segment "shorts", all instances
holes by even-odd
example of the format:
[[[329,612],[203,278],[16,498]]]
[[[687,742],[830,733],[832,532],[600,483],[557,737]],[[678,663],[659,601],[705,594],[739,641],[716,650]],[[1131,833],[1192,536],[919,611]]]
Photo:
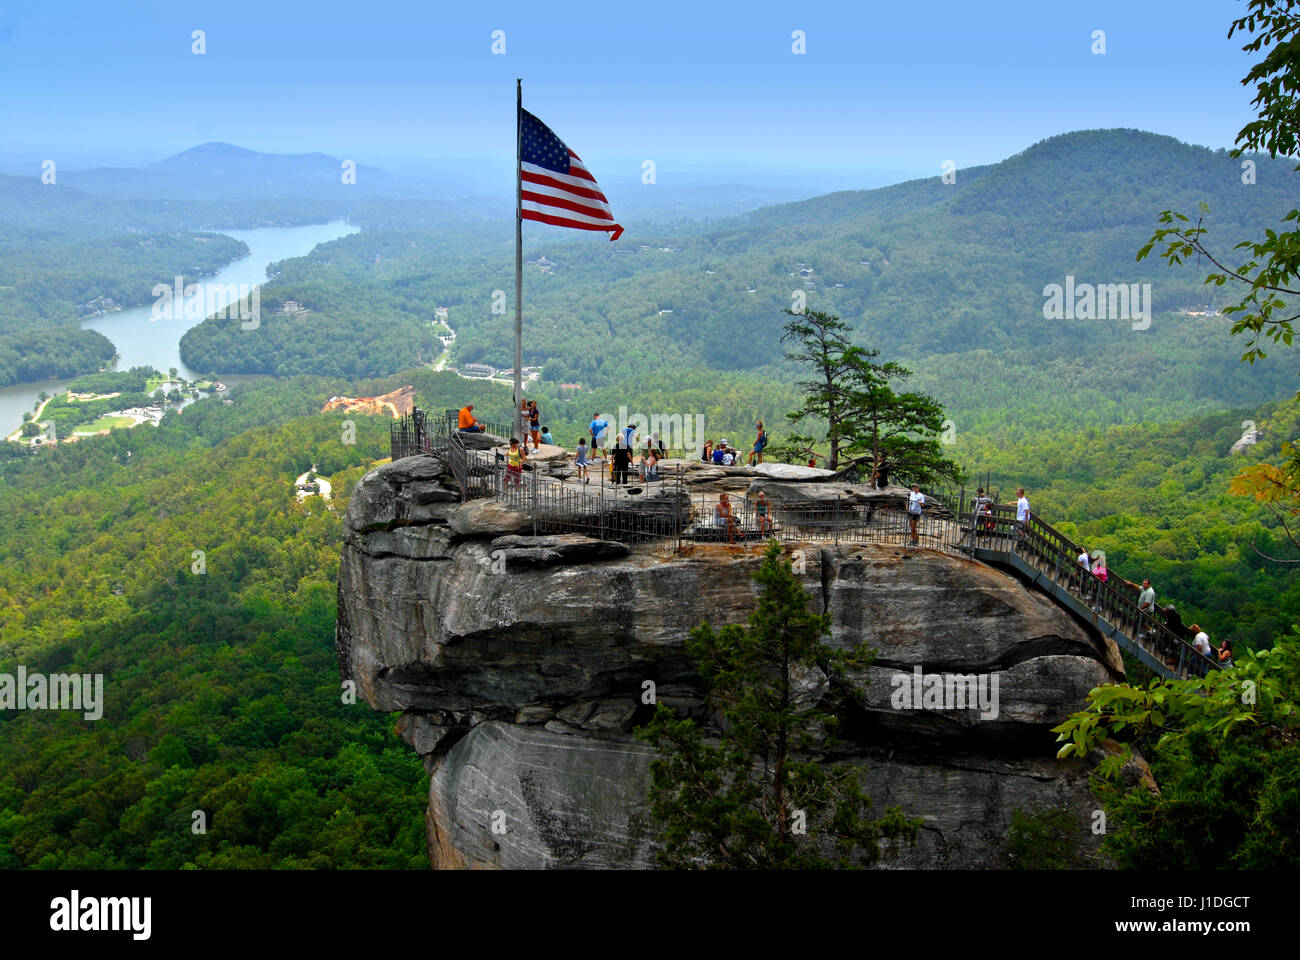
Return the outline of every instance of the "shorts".
[[[522,467],[510,465],[507,465],[507,474],[512,477],[522,478]]]

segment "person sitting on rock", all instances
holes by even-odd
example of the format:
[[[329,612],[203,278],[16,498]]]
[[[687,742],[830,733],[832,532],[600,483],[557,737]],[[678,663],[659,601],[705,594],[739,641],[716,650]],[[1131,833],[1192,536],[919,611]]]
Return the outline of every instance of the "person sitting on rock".
[[[701,454],[701,461],[707,463],[712,462],[712,457],[714,449],[714,444],[711,439],[706,441]]]
[[[728,494],[724,492],[719,495],[719,500],[714,509],[715,526],[725,527],[730,545],[734,543],[738,532],[735,520],[733,506],[729,500]]]
[[[724,450],[721,462],[723,466],[733,466],[736,462],[736,451],[728,445]]]
[[[712,462],[716,465],[722,465],[727,448],[727,442],[726,438],[722,438],[718,445],[712,450]]]
[[[540,438],[542,443],[549,445],[554,445],[555,442],[549,431],[549,427],[543,426],[541,429],[541,434]]]
[[[476,420],[472,412],[474,408],[473,404],[468,404],[459,411],[458,422],[458,431],[469,433],[476,432],[483,432],[483,428]]]
[[[755,512],[759,527],[760,533],[765,532],[769,535],[774,534],[774,525],[770,513],[770,504],[764,491],[759,489],[755,503]]]
[[[652,447],[648,453],[643,458],[643,479],[647,482],[659,481],[658,464],[660,459],[658,450]]]

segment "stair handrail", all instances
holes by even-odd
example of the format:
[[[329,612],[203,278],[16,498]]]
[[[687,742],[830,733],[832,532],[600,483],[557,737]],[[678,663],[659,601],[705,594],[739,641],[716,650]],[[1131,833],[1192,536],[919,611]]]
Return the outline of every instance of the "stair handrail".
[[[1094,591],[1091,600],[1096,612],[1107,614],[1107,619],[1135,643],[1162,659],[1161,644],[1156,643],[1153,650],[1139,638],[1142,626],[1163,642],[1165,649],[1178,651],[1176,671],[1180,676],[1194,664],[1210,669],[1223,669],[1219,663],[1196,650],[1193,644],[1170,629],[1155,612],[1140,612],[1136,600],[1110,580],[1102,581],[1093,576],[1078,563],[1077,558],[1083,547],[1032,512],[1027,523],[1021,526],[1015,519],[1014,505],[997,504],[990,507],[995,527],[1012,532],[994,535],[1008,541],[1009,552],[1022,553],[1028,550],[1055,567],[1051,580],[1077,599],[1090,603],[1088,598],[1079,595],[1085,583]],[[979,518],[972,512],[959,513],[959,521],[970,520],[973,531]]]

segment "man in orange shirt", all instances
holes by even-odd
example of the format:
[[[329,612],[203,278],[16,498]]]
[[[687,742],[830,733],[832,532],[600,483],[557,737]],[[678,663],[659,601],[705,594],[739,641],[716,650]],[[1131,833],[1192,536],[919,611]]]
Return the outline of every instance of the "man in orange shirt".
[[[462,432],[483,432],[483,427],[477,423],[475,418],[471,412],[474,408],[472,404],[468,404],[459,411],[459,430]]]

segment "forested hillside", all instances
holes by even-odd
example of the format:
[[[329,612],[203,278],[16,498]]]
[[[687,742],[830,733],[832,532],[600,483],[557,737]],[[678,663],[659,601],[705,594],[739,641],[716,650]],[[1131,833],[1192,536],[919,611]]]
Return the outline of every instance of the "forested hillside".
[[[232,407],[210,399],[166,418],[161,427],[122,431],[4,464],[1,488],[0,671],[103,673],[104,717],[93,722],[71,711],[4,711],[0,716],[0,868],[425,867],[420,761],[391,733],[391,720],[341,698],[333,644],[341,512],[350,489],[374,457],[387,454],[387,421],[356,416],[356,444],[341,443],[343,416],[313,414],[340,383],[295,380],[236,393]],[[335,481],[334,512],[317,497],[298,505],[291,481],[314,463]],[[204,811],[207,833],[192,833],[193,811]]]

